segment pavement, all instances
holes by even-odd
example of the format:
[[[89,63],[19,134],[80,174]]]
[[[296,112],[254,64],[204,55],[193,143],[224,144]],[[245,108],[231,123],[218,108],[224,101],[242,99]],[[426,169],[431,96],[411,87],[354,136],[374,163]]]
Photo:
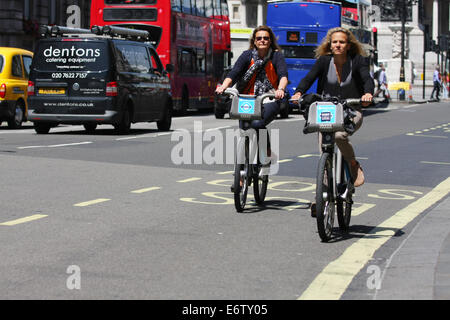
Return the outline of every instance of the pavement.
[[[387,261],[382,277],[381,285],[373,297],[374,300],[450,300],[450,195],[448,194],[430,209],[421,214],[418,222],[409,235]],[[412,89],[414,97],[409,101],[400,101],[391,95],[390,107],[407,103],[412,104],[434,102],[422,98],[422,87]],[[450,104],[450,98],[440,100]],[[426,97],[430,95],[432,88],[428,90]]]

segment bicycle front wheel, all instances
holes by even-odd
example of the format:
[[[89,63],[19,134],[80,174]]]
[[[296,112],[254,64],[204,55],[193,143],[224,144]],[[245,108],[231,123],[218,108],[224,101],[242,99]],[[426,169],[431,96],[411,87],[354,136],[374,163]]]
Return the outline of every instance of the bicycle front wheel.
[[[245,155],[244,164],[235,163],[234,182],[234,201],[235,207],[238,212],[242,212],[244,209],[246,203],[248,190],[251,179],[250,175],[249,154],[249,140],[245,140],[245,151],[244,149]]]
[[[264,202],[267,190],[268,182],[269,180],[268,175],[260,175],[261,166],[254,166],[255,169],[253,181],[253,189],[255,202],[259,205]]]
[[[352,196],[354,189],[353,185],[351,182],[349,167],[346,161],[343,158],[342,162],[341,177],[341,182],[338,186],[338,195],[336,201],[336,205],[338,221],[339,227],[342,232],[348,232],[351,217],[351,213],[353,201],[352,200]]]
[[[333,159],[332,154],[327,153],[323,153],[320,159],[317,173],[316,196],[316,217],[319,236],[323,242],[327,242],[331,238],[334,221],[335,205],[333,195],[333,176],[332,172],[333,164],[332,166]]]

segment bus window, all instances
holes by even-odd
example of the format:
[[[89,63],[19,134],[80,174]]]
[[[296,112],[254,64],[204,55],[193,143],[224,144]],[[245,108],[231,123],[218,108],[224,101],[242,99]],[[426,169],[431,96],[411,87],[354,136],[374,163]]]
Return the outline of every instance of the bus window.
[[[181,12],[181,3],[180,1],[182,0],[171,0],[171,6],[173,11]]]
[[[197,49],[197,72],[200,73],[205,73],[206,71],[205,51],[204,49],[203,49]]]
[[[310,59],[315,59],[315,46],[281,46],[283,54],[285,58]]]
[[[194,53],[189,49],[182,49],[178,52],[180,52],[179,67],[179,72],[185,74],[190,74],[195,73],[196,66]]]
[[[196,15],[201,16],[205,16],[205,13],[204,0],[195,0],[196,8]]]
[[[105,0],[105,4],[110,5],[118,5],[116,4],[131,5],[135,4],[140,5],[152,5],[156,4],[157,0]]]
[[[182,11],[183,13],[187,13],[190,14],[191,12],[191,5],[190,0],[181,0],[182,4]]]
[[[222,16],[223,16],[222,18],[228,17],[229,15],[227,0],[221,0],[221,8]]]
[[[205,11],[206,15],[208,18],[212,18],[214,13],[213,12],[213,0],[205,0]]]
[[[103,19],[106,21],[157,21],[157,10],[153,8],[131,8],[133,9],[127,8],[105,8],[103,11]]]
[[[221,13],[221,0],[214,0],[213,3],[214,1],[213,5],[214,9],[214,17],[218,19],[219,17],[220,19]]]

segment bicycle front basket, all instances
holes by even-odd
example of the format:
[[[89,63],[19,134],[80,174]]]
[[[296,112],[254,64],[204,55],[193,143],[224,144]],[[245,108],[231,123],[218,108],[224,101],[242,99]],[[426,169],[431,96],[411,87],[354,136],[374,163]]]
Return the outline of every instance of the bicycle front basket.
[[[305,132],[308,133],[320,131],[321,132],[331,132],[340,131],[344,130],[344,126],[343,107],[341,104],[335,104],[331,102],[315,102],[310,105],[309,109],[308,118],[306,125]]]
[[[253,95],[240,95],[233,97],[232,102],[231,108],[229,113],[231,119],[248,120],[258,120],[262,119],[262,115],[261,100],[260,98]]]

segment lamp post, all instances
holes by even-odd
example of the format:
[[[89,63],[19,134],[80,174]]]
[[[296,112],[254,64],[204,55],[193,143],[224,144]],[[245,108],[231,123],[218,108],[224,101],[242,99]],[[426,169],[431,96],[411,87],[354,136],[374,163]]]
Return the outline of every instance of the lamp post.
[[[405,79],[404,63],[405,57],[405,46],[406,28],[405,28],[407,16],[407,6],[409,6],[413,5],[417,3],[417,0],[400,0],[398,4],[398,8],[400,12],[401,26],[401,57],[400,76],[399,81],[404,83]]]
[[[405,79],[404,65],[405,55],[405,34],[406,14],[406,0],[401,0],[401,28],[401,57],[400,76],[399,81],[404,83]]]

